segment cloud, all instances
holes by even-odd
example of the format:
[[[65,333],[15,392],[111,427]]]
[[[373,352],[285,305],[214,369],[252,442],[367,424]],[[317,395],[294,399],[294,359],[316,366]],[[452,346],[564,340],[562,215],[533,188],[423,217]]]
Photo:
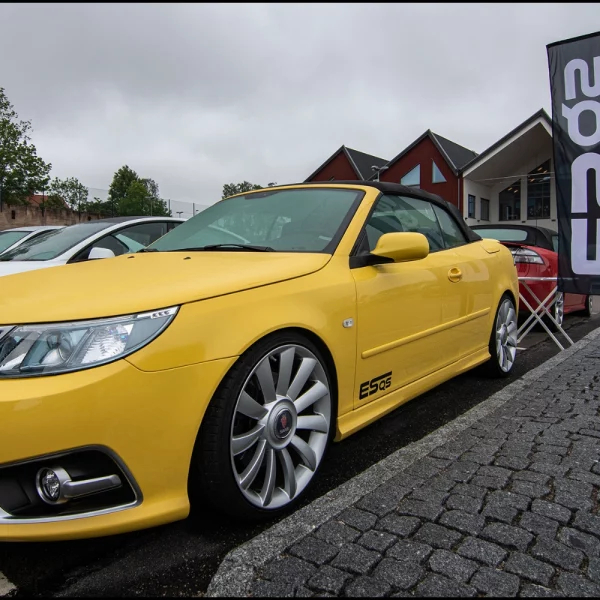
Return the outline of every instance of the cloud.
[[[4,25],[0,45],[0,82],[21,118],[33,120],[33,139],[41,156],[53,164],[53,176],[76,176],[89,187],[107,189],[115,171],[124,164],[157,181],[164,198],[210,204],[220,197],[223,183],[249,180],[256,183],[301,181],[342,144],[390,159],[428,128],[479,152],[542,107],[551,109],[545,44],[589,32],[591,23],[600,22],[600,6],[589,4],[383,4],[0,4],[0,20]]]

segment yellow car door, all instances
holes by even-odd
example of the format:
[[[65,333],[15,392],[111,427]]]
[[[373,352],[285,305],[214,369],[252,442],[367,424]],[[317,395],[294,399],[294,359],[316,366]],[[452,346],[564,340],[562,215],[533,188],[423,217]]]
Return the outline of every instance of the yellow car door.
[[[425,234],[429,241],[430,253],[426,258],[410,262],[381,264],[373,266],[360,266],[360,260],[352,270],[357,292],[357,359],[354,407],[359,407],[401,387],[427,376],[457,359],[458,351],[454,340],[443,331],[443,304],[453,284],[448,280],[448,272],[456,261],[455,252],[445,250],[442,233],[431,203],[422,200],[400,196],[384,195],[378,199],[370,216],[367,220],[358,248],[358,255],[370,252],[384,233],[414,231]]]
[[[479,242],[469,242],[451,214],[439,206],[434,205],[434,211],[440,225],[446,250],[439,253],[448,255],[448,265],[447,278],[442,306],[442,323],[446,326],[442,334],[442,345],[453,344],[458,358],[462,358],[480,350],[488,345],[490,332],[486,324],[489,319],[489,313],[492,308],[492,280],[490,272],[491,266],[496,257],[485,250]]]

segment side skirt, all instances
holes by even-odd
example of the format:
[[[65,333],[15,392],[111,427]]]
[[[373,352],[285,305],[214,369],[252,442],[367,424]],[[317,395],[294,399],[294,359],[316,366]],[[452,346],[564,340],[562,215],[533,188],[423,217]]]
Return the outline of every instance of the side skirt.
[[[413,398],[419,396],[442,383],[487,361],[490,357],[489,351],[486,347],[427,376],[415,381],[355,410],[348,413],[338,418],[336,435],[334,441],[340,441],[377,420]]]

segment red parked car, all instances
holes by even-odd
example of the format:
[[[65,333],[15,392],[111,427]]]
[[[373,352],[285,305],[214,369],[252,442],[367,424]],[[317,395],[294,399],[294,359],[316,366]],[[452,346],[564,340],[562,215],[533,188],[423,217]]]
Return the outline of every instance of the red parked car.
[[[558,273],[558,233],[548,228],[525,225],[501,224],[503,225],[487,225],[475,226],[471,228],[482,237],[496,239],[508,247],[512,252],[519,277],[551,277],[556,278]],[[592,313],[592,296],[577,294],[557,292],[557,300],[550,311],[558,323],[562,325],[564,315],[573,312],[582,311],[589,317]],[[547,297],[556,283],[549,281],[529,281],[528,284],[540,301]],[[538,304],[527,290],[520,284],[520,292],[533,308],[537,308]],[[518,307],[523,314],[530,315],[529,311],[522,301]]]

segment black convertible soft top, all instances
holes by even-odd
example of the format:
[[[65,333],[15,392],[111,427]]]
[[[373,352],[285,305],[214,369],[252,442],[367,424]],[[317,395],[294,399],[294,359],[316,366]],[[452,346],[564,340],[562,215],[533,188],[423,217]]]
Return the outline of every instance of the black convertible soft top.
[[[317,186],[341,184],[346,185],[365,186],[374,188],[385,194],[409,196],[414,198],[426,200],[449,210],[454,216],[461,229],[469,241],[477,241],[483,239],[466,224],[462,215],[456,206],[439,196],[414,187],[409,187],[394,183],[376,181],[336,180],[334,181],[301,183],[297,184],[285,184],[288,185],[300,185],[305,186],[312,185]],[[273,186],[275,188],[281,186]]]
[[[525,238],[519,241],[513,240],[514,243],[540,247],[549,250],[555,251],[555,246],[552,238],[558,235],[556,231],[544,227],[527,225],[504,223],[493,225],[478,225],[474,227],[479,231],[483,231],[482,236],[486,237],[485,231],[490,230],[520,231],[525,234]]]

